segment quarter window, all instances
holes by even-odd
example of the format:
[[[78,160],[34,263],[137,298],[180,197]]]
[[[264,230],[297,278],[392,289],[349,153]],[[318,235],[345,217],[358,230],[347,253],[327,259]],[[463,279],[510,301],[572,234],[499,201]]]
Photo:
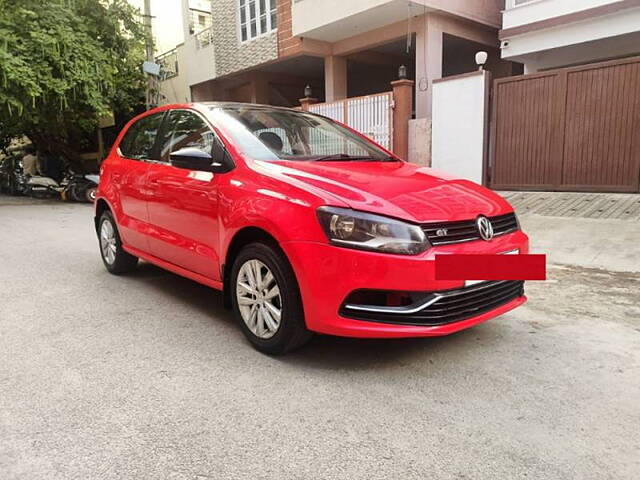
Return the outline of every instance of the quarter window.
[[[156,113],[142,118],[131,126],[125,135],[119,146],[121,154],[125,157],[132,159],[153,159],[154,153],[154,146],[157,134],[163,119],[164,113]]]
[[[240,37],[242,42],[247,41],[270,32],[277,28],[277,16],[276,12],[277,4],[277,0],[238,0],[238,20],[240,28]]]
[[[169,162],[171,153],[183,148],[192,147],[211,153],[215,139],[215,135],[203,119],[195,113],[184,110],[173,110],[168,115],[164,134],[160,141],[160,158],[162,161]]]

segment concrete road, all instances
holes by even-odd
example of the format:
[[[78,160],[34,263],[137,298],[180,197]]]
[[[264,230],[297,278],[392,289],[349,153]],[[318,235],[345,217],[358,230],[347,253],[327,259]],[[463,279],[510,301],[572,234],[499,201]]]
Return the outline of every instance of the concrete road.
[[[220,294],[144,263],[136,274],[118,278],[106,273],[99,258],[89,206],[7,201],[0,199],[0,479],[19,479],[561,479],[638,479],[640,468],[640,276],[565,266],[550,269],[551,281],[528,284],[529,303],[518,310],[467,331],[440,339],[373,341],[318,337],[304,349],[283,358],[269,358],[251,349],[222,305]]]

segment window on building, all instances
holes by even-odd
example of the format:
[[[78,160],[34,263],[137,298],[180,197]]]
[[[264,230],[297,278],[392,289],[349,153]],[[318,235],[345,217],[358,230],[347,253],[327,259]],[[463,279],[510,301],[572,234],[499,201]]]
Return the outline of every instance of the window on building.
[[[242,42],[247,41],[270,32],[277,28],[277,17],[276,12],[277,4],[277,0],[238,0],[238,20],[240,27],[240,37]]]

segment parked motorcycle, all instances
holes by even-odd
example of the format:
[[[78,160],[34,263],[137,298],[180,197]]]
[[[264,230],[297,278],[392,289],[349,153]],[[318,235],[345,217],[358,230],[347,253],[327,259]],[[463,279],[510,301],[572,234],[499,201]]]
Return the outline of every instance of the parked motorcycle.
[[[81,202],[87,202],[92,203],[95,201],[99,178],[99,174],[72,174],[66,179],[67,181],[66,185],[61,194],[63,199]]]
[[[42,198],[58,196],[63,191],[64,187],[53,179],[49,177],[38,175],[33,176],[26,177],[25,195],[37,198]]]
[[[23,172],[21,159],[19,156],[11,155],[0,160],[0,191],[5,191],[11,195],[19,195],[23,194],[26,188],[26,180]]]

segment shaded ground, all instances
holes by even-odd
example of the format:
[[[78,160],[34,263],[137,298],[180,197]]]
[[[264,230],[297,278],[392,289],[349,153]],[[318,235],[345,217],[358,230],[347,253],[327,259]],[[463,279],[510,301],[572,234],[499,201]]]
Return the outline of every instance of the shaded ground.
[[[216,292],[146,264],[127,278],[107,275],[100,261],[89,206],[78,204],[3,203],[0,196],[0,360],[0,478],[101,479],[131,478],[194,479],[425,479],[636,479],[640,470],[640,308],[638,275],[572,267],[552,267],[548,283],[528,283],[529,303],[518,310],[457,335],[434,340],[368,341],[318,337],[306,348],[284,358],[273,359],[257,353],[247,345]]]

